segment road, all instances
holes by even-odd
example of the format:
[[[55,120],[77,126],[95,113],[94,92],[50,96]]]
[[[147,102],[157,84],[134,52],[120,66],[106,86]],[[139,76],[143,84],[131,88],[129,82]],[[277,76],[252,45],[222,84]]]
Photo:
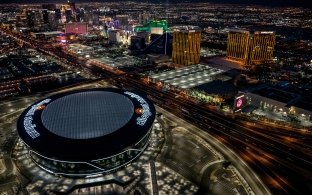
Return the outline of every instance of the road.
[[[145,91],[154,102],[156,104],[202,129],[216,137],[225,144],[231,148],[253,168],[270,188],[273,194],[277,193],[288,194],[304,194],[311,190],[309,186],[309,182],[302,181],[311,181],[310,177],[312,174],[310,170],[312,164],[311,145],[309,144],[312,139],[311,134],[305,131],[287,130],[283,130],[277,127],[275,128],[254,122],[251,124],[243,120],[237,119],[232,116],[226,117],[219,112],[215,111],[204,105],[200,105],[182,97],[177,98],[177,94],[169,91],[162,91],[151,85],[144,84],[144,82],[131,78],[131,76],[127,75],[122,78],[113,81],[114,84],[127,89],[133,89]]]
[[[214,148],[218,151],[220,151],[225,157],[226,155],[227,160],[230,160],[235,167],[239,170],[241,175],[248,181],[248,183],[253,190],[256,194],[270,194],[270,193],[266,187],[254,172],[245,162],[228,147],[224,144],[219,141],[218,139],[206,132],[201,130],[203,128],[201,127],[199,128],[189,123],[184,122],[184,120],[180,118],[180,120],[178,117],[167,110],[163,109],[158,109],[159,112],[165,113],[166,117],[167,118],[171,121],[175,121],[179,127],[180,126],[185,127],[191,133],[199,136],[212,146]],[[206,173],[202,173],[201,178],[202,181],[204,181],[203,178],[205,174]],[[192,155],[188,157],[192,159]],[[203,169],[201,170],[207,171],[207,169]]]

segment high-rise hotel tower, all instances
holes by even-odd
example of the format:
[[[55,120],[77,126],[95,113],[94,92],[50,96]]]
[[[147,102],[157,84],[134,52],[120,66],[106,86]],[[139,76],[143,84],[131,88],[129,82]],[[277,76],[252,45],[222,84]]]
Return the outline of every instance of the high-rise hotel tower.
[[[272,63],[273,59],[273,54],[275,43],[275,33],[271,31],[260,31],[252,32],[244,30],[230,30],[228,34],[227,51],[227,58],[236,61],[240,63],[244,66],[249,66],[270,63]]]
[[[173,63],[179,64],[182,65],[187,65],[198,64],[200,59],[200,50],[201,32],[200,28],[196,26],[180,26],[171,28],[173,31],[172,53],[172,59]]]

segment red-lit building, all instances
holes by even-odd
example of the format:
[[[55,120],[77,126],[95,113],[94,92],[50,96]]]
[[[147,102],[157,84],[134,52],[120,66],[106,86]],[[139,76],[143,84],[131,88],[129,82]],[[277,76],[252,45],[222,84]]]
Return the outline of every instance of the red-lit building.
[[[74,23],[69,23],[65,24],[65,33],[74,33],[79,35],[80,34],[86,34],[88,31],[88,26],[86,22],[72,22]]]

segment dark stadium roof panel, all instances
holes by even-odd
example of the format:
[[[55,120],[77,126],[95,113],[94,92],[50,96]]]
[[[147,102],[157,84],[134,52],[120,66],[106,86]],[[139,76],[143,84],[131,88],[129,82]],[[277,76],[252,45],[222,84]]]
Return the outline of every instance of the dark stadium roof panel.
[[[43,125],[51,132],[59,136],[74,139],[86,139],[104,136],[117,130],[126,124],[131,118],[134,112],[134,107],[130,99],[123,95],[116,93],[105,91],[93,91],[89,92],[82,92],[68,95],[60,98],[50,103],[43,111],[41,117]]]

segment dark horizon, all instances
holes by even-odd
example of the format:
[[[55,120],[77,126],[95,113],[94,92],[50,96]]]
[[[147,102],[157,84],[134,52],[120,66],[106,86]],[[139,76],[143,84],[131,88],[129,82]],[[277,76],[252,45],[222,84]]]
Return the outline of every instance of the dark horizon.
[[[183,3],[204,3],[229,4],[251,5],[259,6],[278,7],[288,7],[286,6],[293,7],[301,7],[312,8],[311,2],[308,1],[310,0],[296,0],[298,1],[290,0],[277,0],[273,1],[269,0],[235,0],[237,1],[231,0],[207,0],[209,1],[201,0],[182,0]],[[0,4],[25,4],[40,3],[44,4],[45,3],[64,3],[67,1],[65,0],[19,0],[18,3],[16,1],[15,3],[10,0],[0,0]],[[131,1],[141,2],[162,3],[173,3],[171,4],[181,3],[181,0],[159,0],[161,1],[153,0],[140,1],[138,0],[133,0]],[[72,2],[80,3],[84,3],[91,2],[89,3],[100,2],[116,2],[118,1],[108,0],[76,0]],[[126,1],[130,1],[128,0],[118,0],[121,2]]]

